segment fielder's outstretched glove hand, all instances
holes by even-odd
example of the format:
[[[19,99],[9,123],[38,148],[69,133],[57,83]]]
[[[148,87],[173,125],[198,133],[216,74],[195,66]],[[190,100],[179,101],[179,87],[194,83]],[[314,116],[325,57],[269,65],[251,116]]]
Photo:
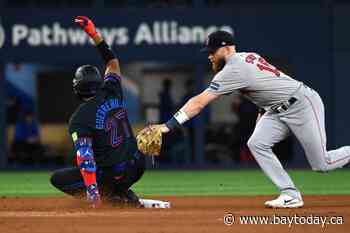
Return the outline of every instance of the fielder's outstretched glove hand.
[[[153,156],[159,156],[161,151],[162,139],[163,133],[166,133],[170,130],[164,125],[150,125],[139,132],[136,138],[137,142],[138,148],[143,154]]]

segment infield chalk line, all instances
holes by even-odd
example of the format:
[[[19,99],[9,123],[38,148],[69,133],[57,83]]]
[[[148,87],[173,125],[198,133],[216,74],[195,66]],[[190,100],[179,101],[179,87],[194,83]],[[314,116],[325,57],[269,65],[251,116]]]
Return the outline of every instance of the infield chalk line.
[[[119,212],[107,212],[102,213],[98,212],[68,212],[48,211],[0,211],[0,217],[115,217]],[[128,215],[133,216],[131,215],[135,215],[135,212],[124,212],[123,210],[123,216]]]

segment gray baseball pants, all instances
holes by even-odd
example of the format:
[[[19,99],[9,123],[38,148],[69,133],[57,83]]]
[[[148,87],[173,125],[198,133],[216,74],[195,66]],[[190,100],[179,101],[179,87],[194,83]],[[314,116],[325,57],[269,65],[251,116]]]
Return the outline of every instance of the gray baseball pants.
[[[307,159],[313,170],[325,172],[342,167],[350,161],[350,146],[345,146],[335,150],[327,151],[326,146],[325,118],[324,105],[319,95],[315,90],[304,85],[292,96],[298,99],[295,103],[289,107],[287,111],[280,113],[273,112],[272,110],[266,112],[258,122],[254,131],[248,142],[248,146],[259,165],[264,172],[278,188],[282,193],[286,193],[296,198],[302,198],[300,193],[274,153],[273,154],[272,148],[275,144],[286,138],[292,132],[301,144],[305,152]]]

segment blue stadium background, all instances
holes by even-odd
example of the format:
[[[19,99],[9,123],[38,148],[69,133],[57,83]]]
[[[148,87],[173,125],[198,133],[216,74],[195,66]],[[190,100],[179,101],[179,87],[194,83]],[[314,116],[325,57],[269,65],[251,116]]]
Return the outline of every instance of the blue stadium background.
[[[73,28],[72,19],[77,15],[87,15],[92,17],[100,27],[110,28],[115,27],[126,28],[128,32],[129,42],[124,44],[115,44],[113,48],[124,63],[141,62],[159,62],[176,66],[181,65],[191,66],[193,70],[192,75],[198,92],[205,87],[204,77],[208,69],[207,58],[198,52],[201,43],[194,41],[167,43],[163,41],[151,43],[145,42],[135,45],[135,36],[141,24],[154,25],[155,22],[175,22],[179,26],[210,28],[213,25],[219,26],[226,25],[232,29],[237,40],[238,51],[253,51],[272,59],[287,64],[291,75],[295,78],[311,86],[319,92],[326,104],[326,120],[329,149],[349,143],[350,125],[348,121],[350,115],[349,102],[349,83],[348,74],[350,46],[350,33],[348,29],[350,18],[350,2],[337,0],[281,1],[274,0],[260,1],[207,1],[203,0],[181,1],[74,1],[26,1],[22,0],[2,1],[0,3],[0,25],[3,30],[0,34],[0,62],[1,66],[0,93],[0,150],[1,166],[6,167],[9,148],[6,142],[6,94],[16,92],[16,86],[10,85],[5,78],[7,65],[13,63],[31,63],[49,67],[60,67],[69,71],[75,66],[85,63],[101,64],[93,49],[89,49],[90,44],[76,45],[69,44],[63,45],[31,44],[25,39],[16,42],[14,36],[14,27],[20,25],[30,28],[41,28],[59,23],[62,28]],[[193,166],[205,166],[205,115],[203,114],[194,122],[195,136],[194,144],[195,152]],[[289,166],[307,166],[300,147],[295,143],[293,147],[293,160]],[[145,116],[134,120],[141,125],[146,123]],[[71,87],[61,90],[63,96],[71,92]],[[59,96],[46,96],[56,100]],[[28,106],[32,102],[28,96]]]

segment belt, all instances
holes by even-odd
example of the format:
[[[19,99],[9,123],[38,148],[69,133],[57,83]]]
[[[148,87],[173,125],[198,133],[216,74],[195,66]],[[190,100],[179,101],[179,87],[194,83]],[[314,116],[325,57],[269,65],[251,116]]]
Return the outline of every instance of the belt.
[[[276,113],[281,113],[286,112],[289,108],[289,107],[293,105],[297,100],[295,97],[293,97],[288,100],[280,104],[275,105],[271,107],[271,110]]]

